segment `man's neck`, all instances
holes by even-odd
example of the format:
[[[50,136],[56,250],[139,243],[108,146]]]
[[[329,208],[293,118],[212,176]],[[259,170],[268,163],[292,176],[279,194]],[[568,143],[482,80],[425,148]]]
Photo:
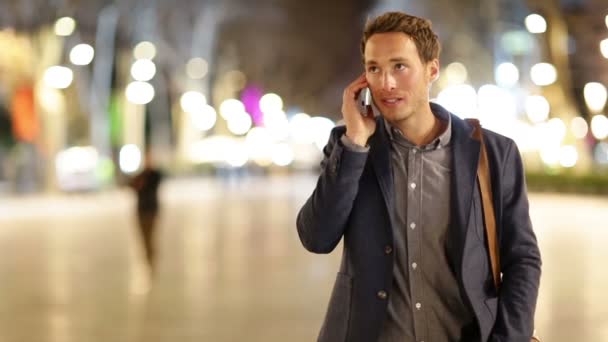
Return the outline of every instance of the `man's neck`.
[[[428,144],[438,137],[441,133],[443,131],[444,125],[431,111],[430,107],[425,107],[422,113],[396,123],[395,127],[399,129],[401,132],[409,141],[417,146],[422,146]]]

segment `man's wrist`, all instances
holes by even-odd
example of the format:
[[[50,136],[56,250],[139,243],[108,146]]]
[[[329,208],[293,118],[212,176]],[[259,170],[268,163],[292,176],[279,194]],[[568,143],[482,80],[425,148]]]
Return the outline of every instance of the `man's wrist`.
[[[356,152],[365,153],[369,151],[369,146],[361,146],[357,144],[356,144],[345,134],[343,134],[341,138],[341,142],[344,147],[348,150],[354,152]]]
[[[360,135],[352,134],[352,135],[347,132],[346,131],[345,135],[348,140],[354,144],[359,146],[361,147],[365,147],[367,146],[367,142],[369,138],[370,137]]]

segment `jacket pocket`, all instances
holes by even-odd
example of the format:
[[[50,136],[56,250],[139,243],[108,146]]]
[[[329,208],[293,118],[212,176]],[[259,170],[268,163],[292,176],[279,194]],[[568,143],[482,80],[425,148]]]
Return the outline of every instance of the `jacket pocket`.
[[[336,280],[332,292],[324,322],[319,335],[318,342],[339,342],[346,341],[348,330],[348,325],[350,317],[350,312],[352,292],[352,277],[343,273],[337,273]]]

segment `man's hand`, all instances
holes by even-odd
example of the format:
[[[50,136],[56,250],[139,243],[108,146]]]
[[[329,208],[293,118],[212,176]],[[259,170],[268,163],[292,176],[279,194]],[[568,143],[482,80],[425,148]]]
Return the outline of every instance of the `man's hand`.
[[[347,87],[344,91],[343,96],[342,113],[347,130],[346,131],[346,136],[357,145],[365,146],[370,136],[375,132],[376,124],[371,106],[368,106],[367,113],[361,113],[357,102],[358,95],[368,84],[364,73]]]

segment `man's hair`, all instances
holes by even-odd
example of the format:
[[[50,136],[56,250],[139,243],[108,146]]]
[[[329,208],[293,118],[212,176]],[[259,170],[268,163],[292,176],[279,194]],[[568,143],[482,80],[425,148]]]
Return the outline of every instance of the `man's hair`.
[[[387,12],[371,20],[367,20],[361,42],[361,53],[364,60],[365,45],[371,36],[378,33],[401,32],[409,36],[414,42],[417,48],[420,58],[423,63],[427,63],[439,57],[441,47],[437,36],[433,31],[431,21],[426,19],[414,16],[401,12]]]

